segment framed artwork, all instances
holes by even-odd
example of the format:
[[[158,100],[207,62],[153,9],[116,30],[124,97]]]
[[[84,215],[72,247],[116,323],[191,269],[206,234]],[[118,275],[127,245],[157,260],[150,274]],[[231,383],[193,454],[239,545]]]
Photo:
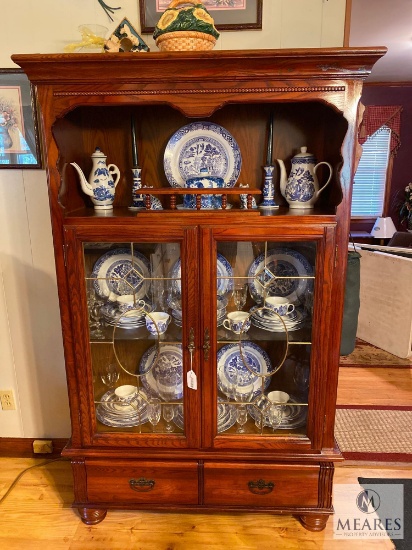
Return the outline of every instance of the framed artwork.
[[[37,119],[37,112],[33,88],[27,77],[21,69],[0,69],[0,168],[42,168]]]
[[[206,8],[214,19],[217,30],[235,30],[262,29],[262,4],[263,0],[199,0]],[[153,33],[155,27],[161,15],[170,4],[170,0],[138,0],[140,4],[140,10],[141,32],[147,34]]]

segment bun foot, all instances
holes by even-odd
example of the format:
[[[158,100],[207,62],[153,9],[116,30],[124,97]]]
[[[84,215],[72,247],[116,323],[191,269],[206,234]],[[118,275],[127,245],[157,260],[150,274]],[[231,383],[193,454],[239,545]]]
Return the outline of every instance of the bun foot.
[[[326,526],[327,522],[329,518],[329,515],[302,515],[297,517],[298,519],[305,529],[316,532],[324,530]]]
[[[78,510],[82,521],[87,525],[94,525],[99,523],[106,517],[107,511],[106,509],[97,509],[83,508],[79,508]]]

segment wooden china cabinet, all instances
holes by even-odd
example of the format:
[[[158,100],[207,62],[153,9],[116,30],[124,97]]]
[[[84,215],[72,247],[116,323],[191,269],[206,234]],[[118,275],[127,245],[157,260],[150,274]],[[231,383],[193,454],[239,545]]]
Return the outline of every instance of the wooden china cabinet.
[[[295,514],[308,530],[323,530],[332,511],[333,463],[342,459],[333,437],[352,179],[359,152],[357,141],[362,83],[386,49],[353,48],[121,54],[14,55],[12,59],[23,68],[36,88],[41,111],[73,433],[63,454],[72,460],[76,506],[85,524],[99,523],[110,508],[201,511],[259,511]],[[276,159],[283,159],[289,174],[292,158],[303,147],[333,167],[332,180],[311,210],[290,209],[279,191],[279,172]],[[77,163],[88,179],[96,146],[120,169],[113,210],[95,209],[71,163]],[[204,190],[184,191],[185,180],[203,167],[221,176],[227,187],[210,191],[220,202],[212,208],[203,208]],[[253,208],[253,201],[261,204],[265,164],[273,167],[276,209]],[[288,313],[274,313],[269,297],[284,297]],[[228,321],[233,310],[245,311],[240,329]],[[195,208],[183,204],[184,193],[198,199]],[[168,325],[163,333],[157,312],[167,313]],[[273,138],[268,145],[268,122],[273,116]],[[135,198],[144,203],[138,210],[130,208]],[[318,169],[319,180],[327,179]]]

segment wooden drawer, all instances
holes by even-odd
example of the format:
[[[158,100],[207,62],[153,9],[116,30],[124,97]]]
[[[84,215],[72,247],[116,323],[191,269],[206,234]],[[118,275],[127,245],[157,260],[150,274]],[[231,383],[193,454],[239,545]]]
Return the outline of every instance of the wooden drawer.
[[[209,505],[231,505],[283,507],[292,506],[307,507],[318,505],[318,487],[319,465],[282,465],[245,463],[241,464],[225,463],[204,463],[204,504]]]
[[[89,501],[94,502],[114,502],[168,504],[198,504],[198,462],[154,462],[132,461],[112,461],[86,460],[87,490]]]

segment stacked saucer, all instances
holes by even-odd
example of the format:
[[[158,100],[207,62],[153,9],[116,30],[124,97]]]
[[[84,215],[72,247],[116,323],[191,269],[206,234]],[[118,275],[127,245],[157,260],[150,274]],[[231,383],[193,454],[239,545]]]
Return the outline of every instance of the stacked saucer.
[[[295,310],[291,313],[281,317],[267,308],[263,308],[255,306],[250,309],[252,324],[258,328],[273,332],[285,332],[285,327],[288,332],[298,330],[302,325],[304,318],[303,314],[299,311]]]
[[[227,297],[218,295],[217,298],[217,326],[222,326],[223,322],[226,317],[226,310],[228,302]],[[182,313],[181,306],[179,300],[179,306],[176,305],[177,301],[174,302],[175,308],[171,308],[171,314],[174,322],[178,327],[182,327]],[[180,307],[180,309],[177,308]]]
[[[147,412],[147,404],[148,400],[147,393],[143,388],[136,389],[136,398],[130,403],[123,404],[115,394],[115,390],[111,389],[103,395],[99,403],[96,408],[96,416],[99,421],[108,426],[113,427],[130,427],[137,426],[148,421]]]
[[[113,303],[106,303],[101,307],[100,312],[105,323],[110,326],[116,326],[125,329],[133,329],[145,326],[145,316],[147,312],[142,308],[138,308],[129,310],[124,313],[119,310]]]
[[[236,423],[237,414],[236,407],[232,405],[225,403],[218,403],[217,408],[217,413],[218,433],[221,433],[227,430],[231,427]],[[183,430],[184,426],[183,413],[183,404],[178,404],[180,405],[176,405],[175,415],[173,420],[177,427]],[[221,401],[221,398],[218,399]]]

